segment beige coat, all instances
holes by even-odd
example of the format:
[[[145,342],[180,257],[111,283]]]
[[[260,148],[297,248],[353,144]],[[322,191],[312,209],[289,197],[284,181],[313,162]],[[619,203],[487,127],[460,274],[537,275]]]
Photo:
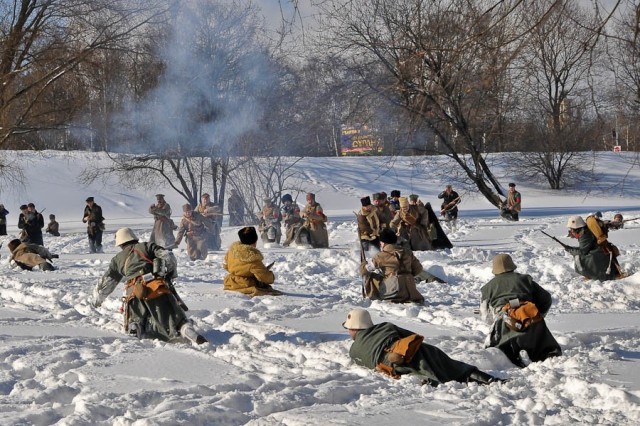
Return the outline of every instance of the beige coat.
[[[419,205],[410,205],[408,211],[400,209],[390,224],[390,228],[397,233],[397,235],[407,242],[411,250],[417,251],[428,250],[432,249],[431,240],[429,236],[429,219],[428,214],[425,208]]]
[[[315,248],[329,248],[327,226],[326,228],[327,217],[324,215],[323,210],[320,204],[316,202],[313,202],[306,205],[304,209],[301,213],[301,217],[305,220],[304,225],[309,231],[311,245]]]
[[[204,223],[205,219],[198,212],[193,212],[191,218],[183,217],[176,232],[177,236],[176,235],[175,247],[179,246],[184,236],[187,242],[187,253],[192,260],[202,259],[203,261],[208,256],[208,250],[206,236],[206,231]]]
[[[367,240],[371,241],[375,240],[379,236],[381,229],[381,224],[377,212],[375,208],[373,208],[368,212],[363,206],[357,216],[358,227],[358,231],[360,240]]]
[[[152,242],[162,247],[167,248],[172,248],[175,243],[175,238],[173,233],[174,229],[174,223],[171,217],[172,212],[169,204],[165,202],[163,203],[158,203],[151,206],[150,207],[148,212],[154,216],[154,224],[151,236],[148,242]]]
[[[397,276],[400,289],[398,296],[391,301],[398,303],[409,302],[424,302],[424,298],[417,289],[414,277],[422,272],[423,267],[419,260],[415,257],[411,251],[392,244],[385,244],[382,250],[373,259],[374,266],[382,271],[385,279],[395,275]]]
[[[36,244],[26,243],[23,242],[15,248],[11,256],[11,260],[27,266],[29,269],[39,267],[44,270],[49,270],[49,267],[43,264],[48,264],[47,259],[51,259],[52,257],[51,253],[44,247]]]
[[[267,295],[275,295],[282,294],[278,291],[273,289],[271,285],[275,280],[274,274],[263,264],[263,256],[259,250],[251,245],[243,244],[239,242],[233,242],[225,256],[223,267],[230,273],[224,277],[224,289],[238,292],[252,296]]]

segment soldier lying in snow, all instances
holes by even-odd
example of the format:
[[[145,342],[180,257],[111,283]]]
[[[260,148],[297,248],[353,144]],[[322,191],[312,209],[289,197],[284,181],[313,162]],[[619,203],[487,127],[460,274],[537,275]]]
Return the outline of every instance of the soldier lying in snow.
[[[22,242],[18,239],[14,239],[8,243],[8,247],[11,253],[11,258],[10,263],[12,267],[18,266],[24,270],[32,270],[35,268],[45,271],[52,271],[56,269],[53,266],[49,261],[54,258],[58,258],[58,254],[52,254],[45,247],[35,244]]]

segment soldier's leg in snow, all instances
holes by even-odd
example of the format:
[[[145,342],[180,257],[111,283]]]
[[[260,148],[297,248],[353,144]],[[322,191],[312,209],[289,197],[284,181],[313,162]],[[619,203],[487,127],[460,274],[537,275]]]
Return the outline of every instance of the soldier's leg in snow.
[[[97,228],[95,234],[95,248],[96,252],[100,253],[104,252],[102,250],[102,237],[103,231],[99,227],[95,227]]]

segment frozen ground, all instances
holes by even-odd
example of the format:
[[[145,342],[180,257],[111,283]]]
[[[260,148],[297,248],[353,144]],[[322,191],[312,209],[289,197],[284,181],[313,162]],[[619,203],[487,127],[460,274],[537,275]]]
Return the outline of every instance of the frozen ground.
[[[19,204],[31,201],[60,218],[62,237],[45,239],[45,245],[60,255],[53,273],[10,270],[6,248],[2,247],[0,265],[0,424],[93,424],[139,425],[156,424],[256,425],[363,424],[593,424],[634,425],[640,423],[640,257],[640,220],[609,236],[622,249],[621,265],[632,274],[623,280],[607,282],[585,281],[573,272],[572,261],[561,247],[538,231],[543,230],[570,244],[575,242],[564,238],[567,215],[601,210],[607,219],[620,210],[627,218],[640,216],[640,170],[621,166],[618,155],[599,155],[600,186],[556,193],[534,185],[520,184],[524,209],[520,223],[504,223],[487,201],[467,195],[463,202],[459,231],[448,235],[454,244],[453,250],[416,253],[426,269],[446,279],[447,284],[419,284],[426,301],[422,306],[363,301],[360,295],[353,215],[363,194],[394,189],[417,193],[435,205],[444,182],[429,181],[402,159],[383,175],[373,173],[381,159],[306,159],[298,164],[328,215],[331,249],[268,248],[263,251],[267,262],[275,261],[276,287],[287,294],[279,298],[251,298],[222,290],[224,249],[235,239],[236,228],[223,227],[223,251],[211,253],[207,261],[189,261],[182,248],[177,251],[180,278],[176,286],[191,310],[187,312],[211,343],[202,347],[132,339],[121,333],[120,288],[97,311],[87,304],[91,289],[117,251],[112,236],[120,225],[131,225],[143,240],[148,238],[152,221],[146,212],[154,196],[110,181],[87,189],[75,180],[88,154],[75,153],[69,156],[47,153],[44,157],[24,158],[40,171],[26,187],[3,192],[1,200],[10,211],[8,239],[15,235]],[[500,251],[512,254],[520,272],[528,273],[553,294],[554,305],[546,321],[563,348],[564,356],[521,369],[512,366],[500,351],[483,348],[488,328],[473,312],[479,303],[479,288],[491,278],[491,258]],[[350,342],[341,325],[347,311],[356,306],[368,307],[376,321],[390,321],[420,333],[452,356],[511,381],[484,387],[450,382],[434,389],[409,376],[396,381],[354,365],[347,356]],[[87,195],[94,195],[106,218],[105,253],[89,255],[80,217]],[[163,188],[176,212],[182,202]],[[611,188],[626,176],[624,193]],[[504,183],[517,178],[504,176]]]

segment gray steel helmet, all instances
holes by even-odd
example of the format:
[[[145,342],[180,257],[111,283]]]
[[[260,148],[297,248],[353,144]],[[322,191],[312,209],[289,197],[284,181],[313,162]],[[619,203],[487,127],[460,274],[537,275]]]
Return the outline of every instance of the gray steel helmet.
[[[497,254],[493,259],[493,264],[492,273],[495,275],[513,271],[517,268],[512,259],[510,255],[506,254]]]
[[[362,308],[354,308],[348,313],[346,321],[342,324],[344,328],[357,330],[366,329],[372,327],[373,323],[370,315],[368,311]]]

